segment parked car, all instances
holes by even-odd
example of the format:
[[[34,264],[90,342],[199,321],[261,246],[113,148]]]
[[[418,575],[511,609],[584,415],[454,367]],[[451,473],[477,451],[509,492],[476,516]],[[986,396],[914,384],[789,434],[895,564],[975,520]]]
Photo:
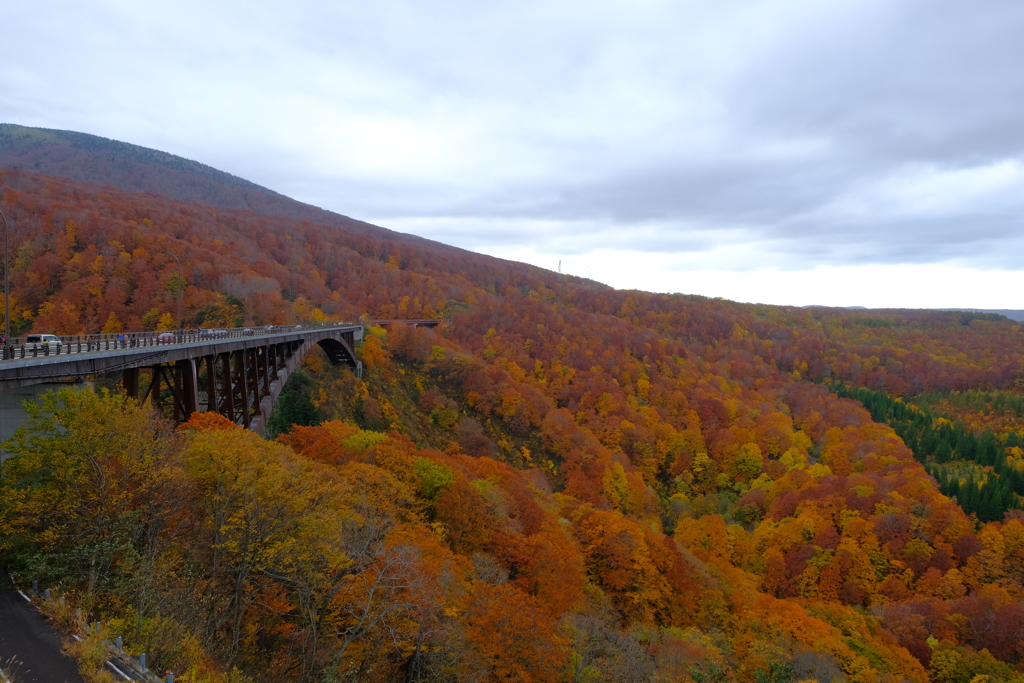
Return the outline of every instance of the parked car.
[[[175,334],[172,332],[167,331],[157,334],[157,341],[160,343],[174,343],[176,340]]]
[[[242,331],[242,335],[245,336],[254,336],[255,332],[252,328],[244,328]]]
[[[55,350],[57,352],[59,352],[62,346],[62,342],[56,335],[50,334],[31,334],[26,337],[26,345],[39,345],[48,347]]]

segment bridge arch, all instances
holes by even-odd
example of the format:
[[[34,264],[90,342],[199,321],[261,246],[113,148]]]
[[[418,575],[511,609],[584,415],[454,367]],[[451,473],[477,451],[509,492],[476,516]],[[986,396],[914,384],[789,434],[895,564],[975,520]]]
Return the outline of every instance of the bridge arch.
[[[333,365],[346,365],[358,371],[359,367],[358,361],[356,360],[354,351],[342,338],[324,337],[316,342],[324,351]]]

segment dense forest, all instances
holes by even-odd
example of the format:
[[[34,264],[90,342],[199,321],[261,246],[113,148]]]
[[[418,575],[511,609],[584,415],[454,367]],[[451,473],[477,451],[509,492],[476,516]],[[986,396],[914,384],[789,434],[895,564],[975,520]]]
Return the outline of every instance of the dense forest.
[[[19,331],[73,333],[168,327],[180,291],[188,327],[365,319],[361,379],[313,352],[286,389],[265,438],[203,413],[177,430],[114,391],[66,390],[49,397],[5,448],[17,454],[0,468],[0,553],[15,575],[59,588],[54,618],[72,629],[76,610],[190,681],[667,681],[779,683],[806,681],[981,683],[1024,679],[1024,518],[1020,509],[1024,340],[1020,324],[993,314],[777,307],[611,289],[597,283],[437,245],[258,213],[191,204],[20,171],[0,171],[4,212],[12,219],[14,327]],[[373,319],[442,318],[440,328],[375,327]]]
[[[974,514],[982,521],[1001,521],[1009,510],[1021,510],[1021,497],[1024,493],[1024,461],[1021,457],[1024,434],[1014,430],[997,436],[989,426],[979,435],[967,429],[961,421],[953,422],[943,416],[935,416],[928,408],[923,409],[881,393],[862,388],[851,389],[838,382],[832,388],[838,395],[859,400],[871,413],[872,419],[889,424],[938,482],[940,491],[956,499],[965,512]],[[994,402],[998,405],[1007,404],[1012,410],[1018,401],[997,395]],[[929,401],[935,398],[926,394],[922,399]]]

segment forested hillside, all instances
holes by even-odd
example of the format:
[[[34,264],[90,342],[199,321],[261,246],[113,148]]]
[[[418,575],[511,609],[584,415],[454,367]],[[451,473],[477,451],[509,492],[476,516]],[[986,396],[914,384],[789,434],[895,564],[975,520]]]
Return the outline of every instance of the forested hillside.
[[[924,311],[862,311],[746,305],[700,297],[619,291],[580,279],[428,243],[240,210],[208,207],[11,170],[0,172],[4,212],[12,219],[15,328],[66,334],[166,326],[181,288],[187,326],[443,317],[438,330],[370,327],[359,353],[367,371],[361,380],[312,354],[284,403],[305,427],[277,419],[281,435],[272,442],[202,414],[176,432],[122,398],[69,391],[56,398],[12,441],[0,484],[0,548],[16,574],[68,590],[90,619],[101,619],[190,680],[627,681],[922,681],[962,683],[1020,679],[1024,650],[1024,528],[1014,504],[968,503],[990,480],[1012,481],[1022,459],[1015,421],[1024,350],[1021,325],[995,314]]]
[[[257,213],[340,226],[350,232],[367,233],[420,244],[427,242],[421,238],[392,231],[343,216],[297,201],[249,181],[197,162],[160,151],[80,132],[26,127],[0,122],[0,167],[57,176],[130,192],[149,193],[183,202],[192,202],[221,208],[250,210]]]

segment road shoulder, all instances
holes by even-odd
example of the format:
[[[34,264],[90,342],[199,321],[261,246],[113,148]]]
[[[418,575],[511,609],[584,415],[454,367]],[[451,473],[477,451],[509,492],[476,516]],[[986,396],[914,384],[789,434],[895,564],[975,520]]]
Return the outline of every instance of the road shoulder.
[[[52,628],[42,614],[31,606],[24,596],[15,589],[8,576],[4,575],[0,580],[0,667],[17,683],[85,683],[78,670],[77,662],[62,651],[64,635]]]

